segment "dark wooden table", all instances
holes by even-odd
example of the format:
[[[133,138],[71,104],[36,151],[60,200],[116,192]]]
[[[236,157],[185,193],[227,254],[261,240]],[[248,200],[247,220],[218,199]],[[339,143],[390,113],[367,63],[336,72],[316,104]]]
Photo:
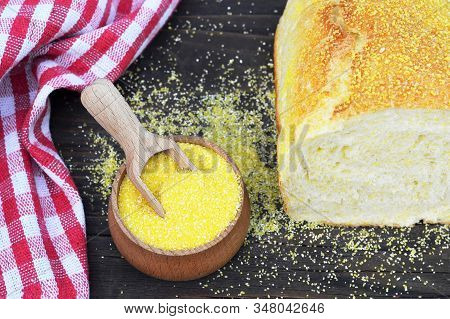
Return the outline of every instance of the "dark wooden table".
[[[57,147],[71,170],[84,202],[87,226],[91,298],[106,298],[239,297],[350,297],[354,295],[372,297],[398,296],[409,297],[444,297],[450,295],[450,278],[448,242],[448,234],[440,234],[444,239],[445,250],[431,238],[426,237],[431,248],[425,252],[423,258],[414,261],[415,266],[407,265],[400,261],[380,270],[379,264],[389,253],[389,247],[379,249],[373,258],[362,266],[356,266],[352,269],[324,262],[328,255],[338,253],[345,257],[345,249],[334,251],[330,245],[310,245],[303,243],[296,245],[295,239],[286,241],[285,236],[273,237],[269,240],[249,238],[249,243],[239,254],[253,255],[260,257],[243,262],[235,259],[230,267],[203,280],[181,283],[171,283],[150,278],[138,272],[123,259],[115,248],[109,233],[105,211],[105,201],[89,180],[89,172],[85,169],[97,156],[80,130],[89,127],[99,132],[103,132],[79,103],[79,93],[57,91],[51,97],[52,111],[51,130]],[[212,80],[220,75],[221,70],[210,65],[210,60],[200,58],[214,53],[222,57],[222,61],[238,57],[237,72],[244,72],[247,68],[270,64],[274,32],[285,4],[284,0],[183,0],[170,22],[144,52],[145,59],[141,59],[131,66],[132,71],[145,74],[154,79],[162,78],[164,70],[144,70],[149,58],[164,65],[168,60],[175,61],[177,71],[188,79],[191,75],[207,69]],[[299,252],[296,262],[279,255],[279,246],[291,246]],[[169,38],[173,40],[179,35],[183,39],[169,56],[163,49]],[[411,238],[424,231],[424,225],[413,227]],[[348,258],[357,261],[361,254],[348,252]],[[276,274],[272,276],[263,273],[266,268]],[[333,237],[333,231],[327,231],[326,236]],[[320,235],[320,230],[310,230]],[[342,248],[349,242],[342,241]],[[303,252],[310,257],[304,259]],[[187,29],[196,30],[190,34]],[[314,253],[318,258],[311,258]]]

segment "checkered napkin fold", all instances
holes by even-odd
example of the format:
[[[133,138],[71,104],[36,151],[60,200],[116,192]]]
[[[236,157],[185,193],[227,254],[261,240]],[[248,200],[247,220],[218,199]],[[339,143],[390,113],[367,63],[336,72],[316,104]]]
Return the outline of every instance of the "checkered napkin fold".
[[[63,88],[80,91],[83,87],[99,78],[116,79],[141,52],[162,26],[180,0],[23,0],[0,1],[0,298],[88,298],[89,292],[86,247],[86,234],[83,207],[79,195],[66,167],[54,147],[49,130],[50,106],[47,98],[54,89]]]

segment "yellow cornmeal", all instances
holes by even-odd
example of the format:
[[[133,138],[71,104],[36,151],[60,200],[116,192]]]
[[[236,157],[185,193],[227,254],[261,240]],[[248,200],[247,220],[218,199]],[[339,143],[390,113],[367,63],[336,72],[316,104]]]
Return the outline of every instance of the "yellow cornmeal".
[[[166,213],[165,218],[159,217],[139,193],[129,179],[125,177],[120,187],[118,200],[119,214],[126,228],[139,239],[150,246],[166,250],[179,250],[195,248],[213,240],[235,219],[241,199],[241,189],[239,181],[230,164],[223,158],[212,150],[198,145],[181,143],[179,145],[199,171],[188,171],[179,169],[175,162],[165,153],[158,154],[150,159],[143,171],[141,177],[149,188],[161,203]]]

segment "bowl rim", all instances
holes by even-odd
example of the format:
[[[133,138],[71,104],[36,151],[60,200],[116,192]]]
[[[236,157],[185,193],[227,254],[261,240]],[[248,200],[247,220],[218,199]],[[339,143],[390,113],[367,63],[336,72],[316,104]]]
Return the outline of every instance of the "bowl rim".
[[[222,232],[211,241],[197,247],[191,249],[171,250],[166,250],[149,245],[145,243],[134,235],[123,223],[119,214],[118,197],[120,186],[126,175],[126,163],[122,164],[115,176],[110,197],[109,203],[112,209],[113,215],[121,231],[134,243],[147,251],[161,255],[170,256],[183,256],[196,254],[205,251],[214,246],[228,236],[237,223],[242,214],[243,207],[245,199],[245,186],[241,172],[231,157],[220,147],[216,144],[200,137],[196,136],[173,135],[172,138],[178,143],[183,143],[199,145],[213,150],[230,164],[234,172],[237,176],[239,180],[240,192],[240,202],[237,209],[237,213],[235,217]]]

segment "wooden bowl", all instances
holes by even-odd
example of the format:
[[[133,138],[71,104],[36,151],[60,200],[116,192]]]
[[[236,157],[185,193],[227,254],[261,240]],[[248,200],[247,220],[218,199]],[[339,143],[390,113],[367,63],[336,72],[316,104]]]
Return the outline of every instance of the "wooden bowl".
[[[225,265],[238,251],[243,244],[248,230],[250,218],[250,205],[247,192],[239,170],[230,157],[218,146],[199,137],[191,137],[177,136],[173,138],[179,143],[187,143],[200,145],[211,149],[227,160],[240,180],[241,192],[241,202],[236,217],[218,237],[212,241],[194,249],[170,251],[163,250],[147,245],[134,236],[124,225],[118,213],[118,195],[121,183],[126,175],[125,165],[121,167],[113,184],[108,211],[109,227],[113,240],[119,251],[129,263],[142,272],[150,276],[165,280],[176,281],[185,281],[197,279],[212,273]]]

